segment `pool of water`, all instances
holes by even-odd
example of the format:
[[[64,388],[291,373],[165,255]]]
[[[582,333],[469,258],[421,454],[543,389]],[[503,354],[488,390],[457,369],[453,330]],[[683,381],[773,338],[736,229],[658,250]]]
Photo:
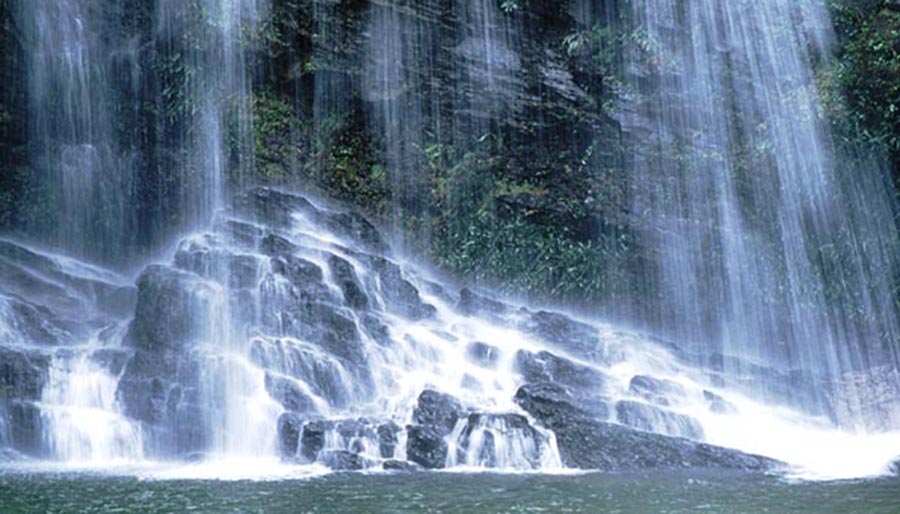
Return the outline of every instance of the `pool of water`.
[[[14,470],[0,471],[0,512],[132,512],[145,513],[168,512],[415,513],[426,512],[475,513],[495,512],[686,513],[706,512],[715,513],[900,513],[900,478],[893,477],[865,480],[825,482],[795,482],[775,476],[712,472],[551,475],[462,473],[362,474],[356,473],[312,474],[308,477],[259,480],[168,479],[147,475],[118,476],[93,472]]]

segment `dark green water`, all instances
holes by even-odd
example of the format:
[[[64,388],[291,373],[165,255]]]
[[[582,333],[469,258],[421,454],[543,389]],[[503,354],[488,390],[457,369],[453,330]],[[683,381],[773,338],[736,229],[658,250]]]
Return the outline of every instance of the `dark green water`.
[[[900,478],[859,481],[791,483],[775,477],[721,473],[593,475],[563,476],[423,473],[386,475],[335,474],[317,478],[266,482],[250,481],[152,480],[84,474],[0,473],[0,511],[4,514],[26,512],[153,512],[378,513],[431,512],[466,513],[504,512],[675,513],[900,513]]]

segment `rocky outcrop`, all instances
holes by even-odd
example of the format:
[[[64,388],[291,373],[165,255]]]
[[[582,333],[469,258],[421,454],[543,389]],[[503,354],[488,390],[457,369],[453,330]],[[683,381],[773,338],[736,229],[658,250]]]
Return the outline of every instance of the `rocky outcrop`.
[[[642,469],[691,468],[717,468],[755,471],[771,469],[779,464],[770,459],[680,438],[645,432],[621,425],[609,423],[590,414],[576,405],[565,391],[557,386],[547,385],[540,386],[526,385],[519,389],[515,398],[516,402],[542,425],[554,431],[564,465],[577,468],[611,471]]]

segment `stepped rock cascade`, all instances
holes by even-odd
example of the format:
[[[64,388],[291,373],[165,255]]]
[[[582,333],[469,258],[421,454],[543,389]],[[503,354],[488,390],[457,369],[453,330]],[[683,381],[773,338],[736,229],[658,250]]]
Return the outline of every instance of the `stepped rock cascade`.
[[[871,387],[893,387],[900,337],[894,289],[890,278],[897,268],[900,246],[893,221],[897,206],[883,170],[867,161],[848,168],[832,144],[820,103],[813,70],[815,60],[826,59],[833,35],[824,2],[774,0],[748,3],[701,1],[636,1],[629,15],[639,44],[625,55],[627,87],[636,100],[631,111],[622,114],[624,129],[649,142],[635,155],[632,196],[642,244],[655,264],[645,272],[637,294],[660,299],[641,303],[642,314],[676,340],[694,342],[693,351],[705,358],[719,358],[721,367],[738,381],[757,363],[795,374],[798,386],[788,398],[766,389],[771,385],[762,379],[751,386],[759,393],[829,415],[848,427],[882,429],[898,426],[897,400],[878,405]]]
[[[33,461],[218,477],[235,471],[242,479],[279,470],[486,470],[555,473],[573,469],[615,471],[702,468],[845,478],[885,474],[900,451],[900,330],[895,280],[900,258],[894,193],[877,162],[837,149],[821,114],[813,64],[830,59],[831,23],[822,1],[610,0],[568,2],[477,0],[152,0],[13,0],[0,6],[21,34],[28,162],[44,213],[0,238],[0,463]],[[607,297],[576,315],[482,290],[479,269],[465,287],[420,262],[436,241],[472,252],[450,256],[499,260],[476,246],[554,246],[587,251]],[[569,38],[573,31],[600,39],[620,30],[601,73]],[[539,257],[553,278],[572,263]],[[359,208],[326,199],[318,186]],[[511,239],[489,227],[510,227]]]

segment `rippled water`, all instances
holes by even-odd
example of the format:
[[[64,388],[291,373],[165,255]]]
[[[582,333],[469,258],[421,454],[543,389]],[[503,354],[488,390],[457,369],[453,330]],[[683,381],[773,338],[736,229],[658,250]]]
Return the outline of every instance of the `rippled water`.
[[[435,473],[403,474],[334,474],[299,480],[253,481],[162,480],[79,473],[29,473],[20,471],[0,473],[0,511],[6,513],[31,512],[311,512],[315,513],[362,512],[552,512],[665,513],[698,512],[727,513],[788,512],[843,513],[900,513],[900,478],[889,478],[867,481],[820,482],[790,482],[771,476],[702,472],[654,474],[587,474],[572,476]]]

